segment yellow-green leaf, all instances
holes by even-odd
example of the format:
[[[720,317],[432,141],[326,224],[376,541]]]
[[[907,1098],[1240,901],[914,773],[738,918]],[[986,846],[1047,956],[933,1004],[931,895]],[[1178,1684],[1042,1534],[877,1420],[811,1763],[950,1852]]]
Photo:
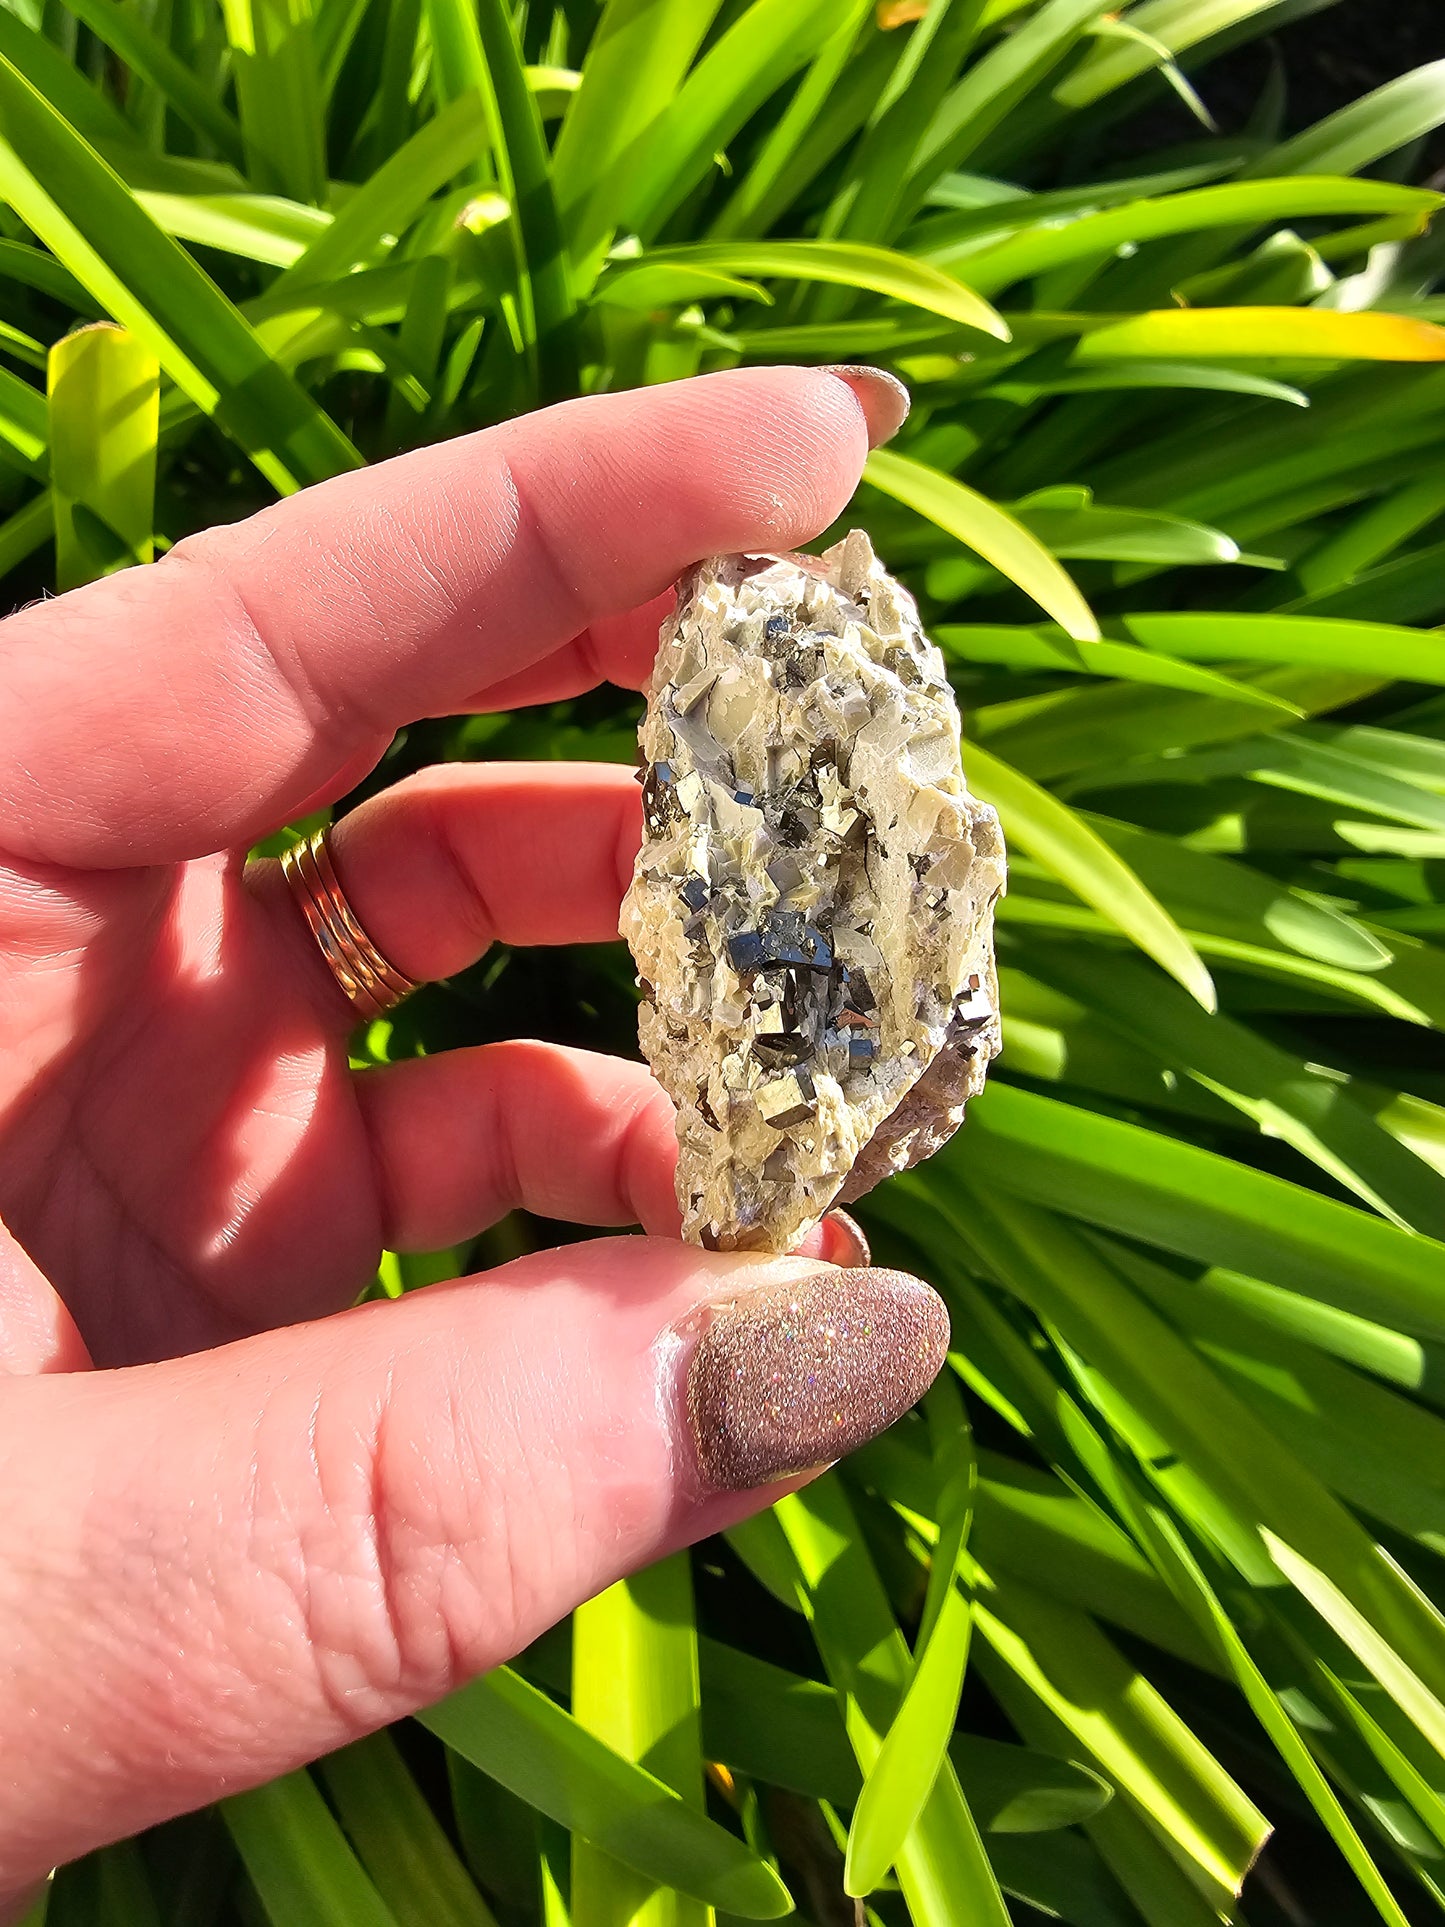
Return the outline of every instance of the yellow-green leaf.
[[[933,266],[890,249],[869,244],[814,240],[788,241],[737,241],[691,244],[647,252],[643,262],[672,264],[758,278],[824,282],[881,294],[1007,341],[1010,337],[1007,323],[987,302],[957,280]]]
[[[974,490],[929,466],[889,450],[874,450],[865,467],[865,479],[947,531],[992,564],[1048,612],[1075,641],[1099,641],[1101,631],[1073,580],[1038,539],[1010,514]]]
[[[1445,360],[1445,328],[1417,318],[1373,312],[1345,312],[1320,308],[1230,306],[1210,309],[1168,309],[1141,313],[1088,328],[1075,350],[1075,361],[1107,361],[1130,357],[1175,359],[1226,358],[1422,361]]]
[[[1072,809],[1021,773],[973,742],[966,753],[973,787],[998,810],[1007,836],[1129,937],[1187,989],[1205,1009],[1214,1010],[1217,1002],[1212,977],[1193,945],[1158,900],[1134,873]]]
[[[159,362],[148,346],[126,330],[100,322],[63,338],[50,350],[48,378],[51,498],[55,517],[57,587],[62,591],[127,565],[151,560],[159,412]]]

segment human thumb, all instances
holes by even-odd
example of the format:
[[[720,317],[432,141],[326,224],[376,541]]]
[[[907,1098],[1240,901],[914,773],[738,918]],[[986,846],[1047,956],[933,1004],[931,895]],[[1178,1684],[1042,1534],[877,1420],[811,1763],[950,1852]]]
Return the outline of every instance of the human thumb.
[[[0,1471],[7,1497],[6,1551],[0,1559],[0,1728],[9,1738],[0,1775],[0,1894],[15,1893],[60,1861],[213,1798],[271,1778],[431,1701],[513,1654],[574,1606],[623,1574],[767,1504],[780,1478],[825,1464],[877,1433],[917,1399],[942,1364],[949,1331],[944,1305],[929,1288],[896,1272],[709,1254],[661,1240],[616,1237],[528,1257],[496,1272],[159,1365],[9,1381],[0,1415]]]

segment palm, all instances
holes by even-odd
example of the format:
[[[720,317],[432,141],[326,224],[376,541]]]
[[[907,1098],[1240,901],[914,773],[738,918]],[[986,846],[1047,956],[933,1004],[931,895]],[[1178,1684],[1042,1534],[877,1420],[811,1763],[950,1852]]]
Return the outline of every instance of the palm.
[[[328,1310],[354,1296],[374,1270],[381,1235],[372,1159],[347,1062],[343,1027],[325,1007],[326,986],[297,969],[297,933],[245,884],[238,859],[223,856],[172,868],[40,877],[0,870],[0,981],[7,983],[7,1044],[0,1051],[0,1211],[66,1299],[98,1363],[132,1362],[198,1349],[253,1330]]]
[[[189,538],[153,568],[128,571],[7,619],[0,651],[0,1218],[38,1274],[19,1290],[33,1309],[57,1287],[98,1364],[155,1359],[339,1308],[369,1280],[381,1245],[424,1250],[461,1241],[516,1204],[572,1220],[673,1230],[671,1112],[640,1066],[526,1045],[493,1045],[353,1078],[344,1051],[351,1016],[275,869],[247,877],[237,851],[354,786],[400,728],[424,716],[558,699],[610,680],[639,688],[652,666],[663,587],[700,553],[808,539],[840,511],[861,465],[872,407],[899,419],[897,398],[849,372],[761,371],[594,400],[335,480],[232,528]],[[637,790],[624,769],[452,765],[400,783],[347,816],[338,845],[344,889],[379,950],[413,981],[450,977],[498,938],[527,945],[614,937],[620,891],[641,826]],[[722,422],[747,428],[720,468]]]

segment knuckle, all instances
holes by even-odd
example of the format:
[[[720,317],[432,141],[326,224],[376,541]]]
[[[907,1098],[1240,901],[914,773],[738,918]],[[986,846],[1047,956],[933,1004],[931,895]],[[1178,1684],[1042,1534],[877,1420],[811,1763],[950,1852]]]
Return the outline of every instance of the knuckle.
[[[358,1731],[432,1700],[508,1656],[542,1627],[543,1601],[557,1596],[553,1544],[566,1533],[537,1530],[533,1521],[567,1519],[566,1472],[527,1451],[521,1424],[502,1409],[464,1345],[444,1339],[398,1355],[383,1383],[367,1389],[339,1384],[318,1399],[309,1424],[309,1462],[299,1503],[272,1498],[257,1509],[255,1560],[282,1588],[281,1611],[304,1652],[304,1669],[325,1705]]]

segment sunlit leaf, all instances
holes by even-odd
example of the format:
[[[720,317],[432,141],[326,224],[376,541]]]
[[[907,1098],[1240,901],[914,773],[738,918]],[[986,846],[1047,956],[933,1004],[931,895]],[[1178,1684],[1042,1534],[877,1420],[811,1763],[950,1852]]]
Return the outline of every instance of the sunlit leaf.
[[[1429,362],[1445,360],[1445,328],[1406,316],[1367,312],[1347,313],[1320,308],[1239,307],[1162,310],[1086,326],[1075,352],[1078,362],[1159,357],[1177,361],[1214,356],[1221,359],[1354,360]]]
[[[866,480],[937,524],[986,559],[1056,618],[1069,635],[1080,641],[1099,640],[1098,624],[1072,581],[1046,549],[1021,523],[994,503],[953,478],[885,448],[871,452],[865,470]]]

